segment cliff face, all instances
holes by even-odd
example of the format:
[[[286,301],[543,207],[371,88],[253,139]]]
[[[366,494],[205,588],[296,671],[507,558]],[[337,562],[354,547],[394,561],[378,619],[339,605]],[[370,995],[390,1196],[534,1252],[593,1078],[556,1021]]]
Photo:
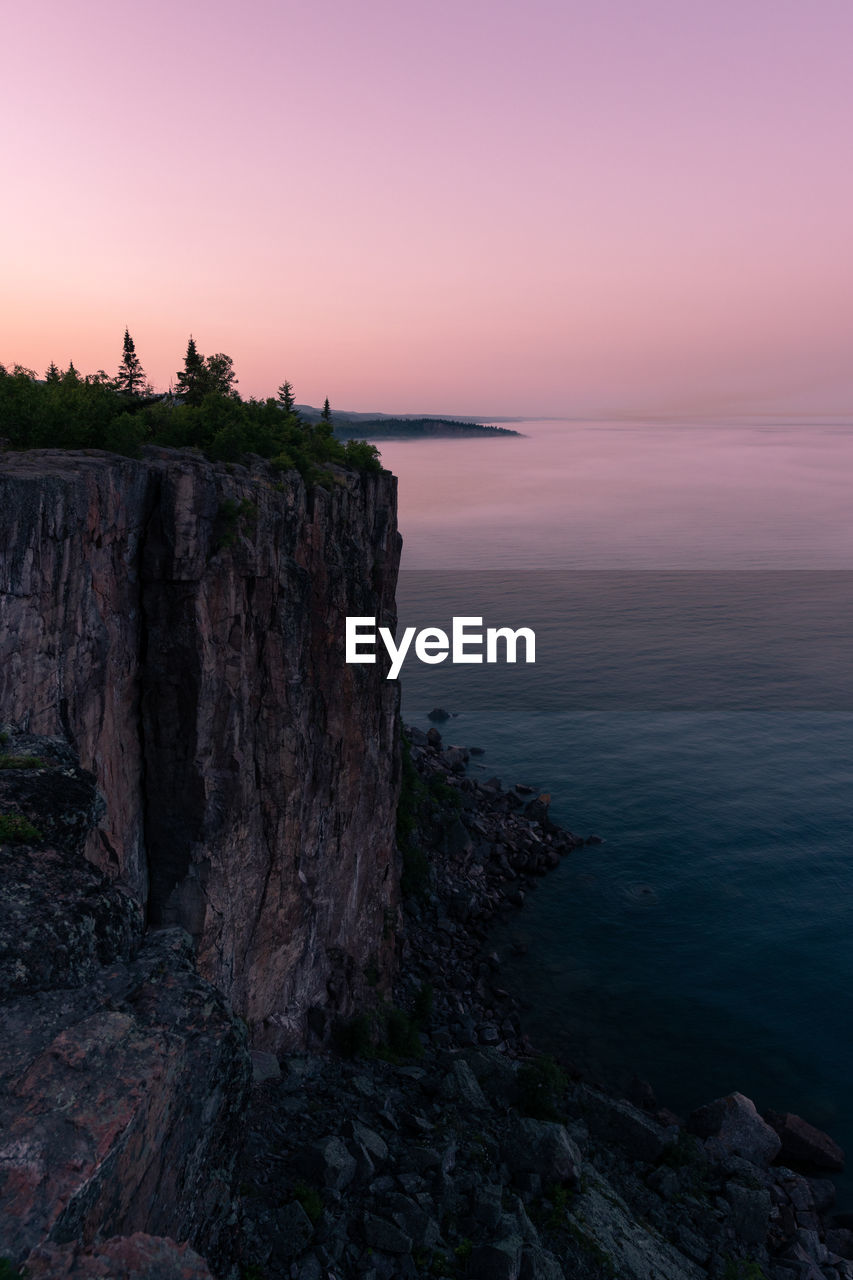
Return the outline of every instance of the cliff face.
[[[86,854],[142,903],[150,925],[181,925],[196,941],[200,971],[230,997],[260,1048],[285,1049],[327,1034],[331,1013],[349,1014],[362,992],[366,973],[383,983],[390,973],[390,924],[398,907],[392,837],[398,785],[396,762],[397,686],[384,680],[381,667],[345,665],[343,620],[347,614],[373,614],[392,627],[399,546],[393,476],[338,474],[330,492],[307,489],[293,472],[280,477],[265,465],[224,468],[185,454],[158,451],[138,462],[104,454],[43,452],[2,456],[0,474],[0,717],[37,733],[65,735],[96,779],[107,807]]]

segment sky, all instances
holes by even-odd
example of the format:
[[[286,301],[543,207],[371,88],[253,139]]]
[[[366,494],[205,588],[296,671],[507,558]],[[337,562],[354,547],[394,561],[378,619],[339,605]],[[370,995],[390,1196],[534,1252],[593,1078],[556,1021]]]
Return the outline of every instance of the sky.
[[[430,0],[248,0],[232,3],[27,0],[4,13],[3,197],[0,201],[0,363],[116,370],[126,324],[152,383],[164,389],[180,367],[190,332],[202,352],[232,355],[243,396],[271,394],[288,377],[300,402],[367,411],[536,416],[790,411],[845,412],[853,406],[853,163],[853,7],[848,0]]]

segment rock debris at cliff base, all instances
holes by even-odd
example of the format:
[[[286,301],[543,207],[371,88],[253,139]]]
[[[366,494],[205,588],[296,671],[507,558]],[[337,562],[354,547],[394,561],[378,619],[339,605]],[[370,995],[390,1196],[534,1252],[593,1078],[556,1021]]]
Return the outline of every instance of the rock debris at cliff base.
[[[809,1175],[772,1164],[784,1140],[741,1094],[712,1104],[684,1123],[648,1098],[647,1110],[568,1076],[524,1042],[513,1002],[499,984],[500,961],[489,946],[488,921],[499,911],[518,909],[526,887],[582,841],[550,824],[546,800],[466,776],[466,751],[444,747],[434,728],[428,735],[410,730],[411,756],[423,789],[414,827],[430,868],[426,887],[407,902],[401,938],[402,964],[394,997],[414,1015],[428,983],[432,1010],[421,1018],[417,1050],[404,1058],[382,1043],[382,1018],[377,1018],[359,1057],[301,1056],[259,1061],[239,1173],[241,1266],[271,1280],[467,1278],[478,1280],[757,1280],[846,1280],[853,1275],[853,1232],[832,1216],[835,1188],[814,1165]],[[806,1125],[812,1153],[836,1152]]]
[[[32,1276],[121,1277],[125,1280],[201,1280],[206,1273],[187,1240],[218,1266],[233,1209],[232,1184],[238,1132],[247,1100],[250,1066],[245,1027],[234,1018],[222,994],[198,974],[191,938],[179,927],[144,933],[140,905],[83,857],[86,838],[102,807],[93,780],[62,741],[5,731],[0,749],[0,1118],[0,1257],[27,1268]]]

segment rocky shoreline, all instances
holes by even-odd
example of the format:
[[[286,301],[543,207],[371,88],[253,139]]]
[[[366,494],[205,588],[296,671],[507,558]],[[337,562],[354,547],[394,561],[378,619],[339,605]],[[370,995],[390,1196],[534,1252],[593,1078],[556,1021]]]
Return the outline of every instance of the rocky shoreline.
[[[29,1277],[121,1277],[125,1280],[388,1280],[445,1277],[449,1280],[853,1280],[853,1220],[834,1213],[832,1173],[844,1160],[832,1140],[795,1115],[759,1114],[750,1100],[736,1093],[680,1118],[656,1104],[649,1089],[630,1100],[613,1096],[532,1049],[522,1033],[516,1005],[500,982],[501,961],[491,948],[489,925],[500,913],[517,911],[530,887],[584,841],[550,823],[547,797],[472,776],[466,749],[443,745],[438,729],[406,731],[398,833],[405,893],[401,910],[387,913],[385,943],[397,953],[397,981],[390,991],[370,958],[359,981],[372,996],[361,1012],[334,1025],[337,1050],[283,1055],[248,1047],[247,1028],[197,968],[189,937],[179,929],[148,930],[133,900],[83,857],[86,834],[102,809],[93,781],[62,742],[10,729],[0,764],[0,846],[4,875],[0,923],[2,1116],[5,1135],[0,1154],[0,1259],[11,1277],[23,1262]]]
[[[520,907],[531,884],[585,841],[548,820],[548,799],[468,775],[469,751],[443,745],[439,731],[406,730],[413,773],[403,786],[416,794],[414,827],[401,843],[426,854],[431,872],[418,893],[409,893],[397,934],[400,971],[394,1002],[409,1020],[405,1035],[383,1040],[381,1014],[345,1047],[356,1057],[303,1056],[255,1061],[259,1080],[253,1092],[242,1159],[239,1248],[243,1274],[299,1280],[444,1276],[489,1280],[549,1280],[618,1277],[623,1280],[837,1280],[853,1276],[853,1222],[832,1214],[836,1188],[827,1176],[844,1158],[832,1140],[795,1116],[760,1116],[751,1101],[736,1093],[682,1119],[659,1107],[647,1088],[642,1107],[593,1087],[535,1052],[522,1033],[516,1004],[500,983],[500,958],[490,949],[488,925],[498,913]]]

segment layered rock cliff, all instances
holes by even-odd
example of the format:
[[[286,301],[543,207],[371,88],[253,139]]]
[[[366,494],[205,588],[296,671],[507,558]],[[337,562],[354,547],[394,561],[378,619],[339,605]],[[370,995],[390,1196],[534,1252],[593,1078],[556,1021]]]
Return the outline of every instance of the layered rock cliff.
[[[398,895],[393,836],[397,789],[397,688],[378,667],[344,663],[344,619],[347,614],[375,615],[392,628],[399,548],[394,477],[336,471],[329,489],[307,489],[295,472],[281,475],[265,464],[223,467],[189,454],[158,450],[138,461],[106,454],[39,451],[2,456],[0,481],[0,718],[39,734],[65,736],[97,781],[106,809],[87,846],[87,856],[143,907],[149,925],[183,927],[195,941],[200,972],[220,989],[248,1022],[255,1046],[277,1050],[324,1040],[334,1015],[345,1016],[359,1004],[366,980],[387,984]]]

